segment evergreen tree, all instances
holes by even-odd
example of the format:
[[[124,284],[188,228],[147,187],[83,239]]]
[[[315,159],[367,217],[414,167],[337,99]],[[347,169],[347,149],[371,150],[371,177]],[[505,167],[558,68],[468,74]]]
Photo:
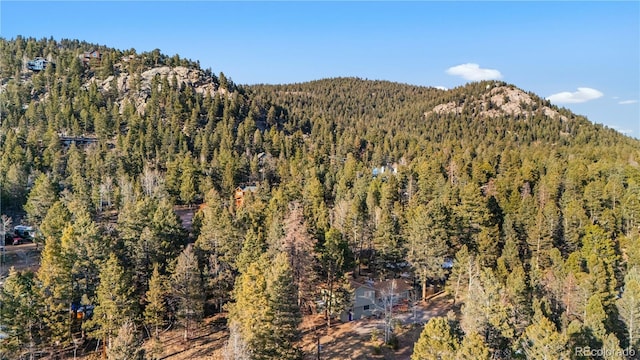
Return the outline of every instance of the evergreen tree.
[[[501,241],[499,233],[498,225],[493,225],[489,226],[483,226],[477,236],[478,260],[485,267],[495,268],[497,259],[498,259],[500,253]]]
[[[553,247],[554,242],[557,238],[560,221],[559,220],[559,211],[554,203],[548,203],[539,208],[536,215],[534,224],[529,227],[528,236],[527,240],[529,245],[529,250],[531,254],[531,265],[536,272],[541,267],[546,267],[549,263],[549,252]]]
[[[144,316],[146,324],[152,327],[155,338],[157,339],[159,335],[159,328],[165,324],[165,319],[167,312],[165,297],[167,295],[167,291],[164,277],[160,274],[158,265],[156,262],[153,267],[153,272],[149,281],[149,289],[146,293],[146,297],[145,297],[147,304],[144,311]]]
[[[321,255],[321,263],[323,268],[326,273],[326,286],[328,290],[326,305],[325,316],[327,320],[327,326],[331,327],[331,318],[335,310],[335,303],[334,298],[336,294],[335,289],[337,284],[339,287],[339,279],[343,276],[345,271],[349,266],[349,262],[352,258],[349,249],[347,241],[337,229],[331,227],[324,236],[325,239],[324,248]]]
[[[231,328],[237,327],[239,337],[238,341],[245,344],[247,351],[250,355],[251,359],[261,359],[269,355],[262,355],[268,340],[268,335],[271,331],[269,320],[270,316],[268,309],[269,300],[267,292],[267,284],[265,276],[258,266],[258,262],[249,263],[236,281],[233,295],[235,302],[229,305],[229,323]]]
[[[49,237],[46,241],[41,257],[41,263],[37,273],[37,277],[40,284],[42,303],[44,304],[43,315],[45,334],[48,343],[53,344],[57,343],[63,346],[68,344],[71,340],[70,327],[70,318],[66,312],[71,306],[73,300],[71,264],[68,258],[63,252],[60,239]],[[70,226],[65,232],[71,231]],[[63,234],[63,238],[70,235]]]
[[[105,260],[109,247],[109,243],[101,238],[99,229],[87,212],[75,216],[75,218],[63,235],[61,239],[61,246],[63,252],[71,266],[71,275],[73,279],[74,293],[75,301],[83,296],[90,298],[95,296],[100,270],[101,263]]]
[[[511,324],[512,304],[508,303],[504,300],[506,292],[503,285],[499,283],[492,271],[485,267],[480,274],[480,278],[471,282],[471,287],[461,311],[461,317],[460,324],[465,333],[477,333],[483,336],[488,346],[494,350],[504,348],[507,343],[513,338],[513,327]]]
[[[607,360],[625,360],[625,353],[621,347],[620,348],[620,343],[617,337],[613,333],[609,333],[603,341],[602,348],[601,347],[603,354],[603,358]]]
[[[36,352],[41,345],[41,333],[42,305],[35,277],[32,272],[20,273],[12,267],[0,291],[0,318],[2,319],[3,331],[8,337],[0,342],[0,355],[3,359],[6,355],[28,354],[30,358],[34,357]]]
[[[97,289],[97,302],[92,319],[83,324],[95,337],[103,341],[105,353],[108,353],[114,345],[114,340],[122,326],[128,321],[132,321],[133,311],[132,307],[133,303],[131,296],[132,290],[126,273],[124,269],[120,264],[116,256],[112,253],[103,266],[100,272],[100,282]]]
[[[520,342],[520,348],[524,353],[528,359],[554,360],[571,358],[567,349],[566,340],[563,334],[557,332],[555,325],[547,318],[540,313],[533,323],[527,327]]]
[[[256,233],[253,229],[249,229],[246,234],[242,245],[242,249],[235,262],[235,266],[240,273],[245,272],[248,267],[259,260],[266,250],[266,245],[261,233]]]
[[[293,281],[293,273],[290,267],[287,254],[279,253],[273,261],[271,267],[267,287],[269,322],[269,326],[270,330],[268,334],[269,339],[264,349],[270,359],[276,359],[289,360],[302,359],[302,352],[297,347],[296,343],[301,337],[298,327],[302,319],[300,311],[297,301],[297,290]]]
[[[399,233],[398,222],[389,211],[381,210],[382,214],[377,227],[373,236],[374,254],[374,258],[373,267],[377,277],[382,279],[394,276],[403,270],[400,266],[405,256],[406,250],[403,239]]]
[[[465,360],[469,359],[480,360],[488,360],[491,358],[489,349],[486,345],[483,338],[479,334],[475,333],[469,333],[463,337],[462,341],[459,347],[456,352],[455,359],[458,360]]]
[[[230,294],[233,289],[233,284],[235,276],[230,265],[225,263],[220,262],[215,254],[213,254],[208,257],[208,263],[205,267],[203,274],[203,278],[205,279],[205,288],[208,296],[212,297],[217,311],[222,311],[222,307],[230,298]]]
[[[585,311],[584,326],[590,337],[592,337],[592,346],[595,348],[602,345],[603,341],[606,337],[607,332],[605,327],[606,313],[598,295],[595,294],[589,298]]]
[[[415,343],[411,360],[428,360],[435,359],[439,360],[454,359],[459,345],[458,339],[456,337],[453,329],[447,318],[441,317],[434,317],[426,324],[417,342]]]
[[[624,280],[625,282],[624,290],[621,297],[616,301],[617,308],[620,318],[626,326],[628,341],[630,347],[636,347],[640,338],[640,272],[637,267],[633,267],[626,275]]]
[[[37,178],[30,192],[25,205],[24,208],[27,213],[27,217],[31,223],[37,226],[41,224],[51,206],[55,203],[57,196],[55,188],[49,177],[45,174],[40,174]]]
[[[422,300],[426,302],[427,284],[429,280],[439,280],[443,278],[445,274],[443,266],[448,249],[447,219],[446,210],[441,203],[432,202],[425,207],[419,206],[412,211],[408,221],[407,229],[408,249],[407,259],[415,270],[417,277],[420,279],[422,287]]]
[[[242,248],[242,240],[234,226],[231,215],[221,204],[222,200],[219,195],[214,189],[207,194],[206,205],[201,212],[202,218],[200,233],[196,242],[196,247],[208,254],[215,255],[220,262],[229,266],[235,267],[235,260],[238,256]]]
[[[469,295],[475,282],[478,281],[480,274],[480,267],[478,262],[474,256],[470,254],[466,245],[463,245],[460,250],[456,253],[455,259],[451,273],[448,279],[446,287],[450,293],[454,296],[454,303],[459,300],[464,301]]]
[[[197,182],[196,169],[191,159],[191,153],[186,153],[183,158],[184,159],[181,165],[180,186],[180,198],[184,204],[192,204],[196,197]]]
[[[71,214],[62,201],[56,201],[47,212],[40,226],[40,229],[44,238],[52,238],[59,239],[62,235],[64,229],[71,219]]]
[[[171,293],[177,300],[177,316],[182,323],[184,330],[184,340],[188,340],[194,323],[198,323],[203,318],[204,304],[204,300],[202,292],[202,280],[197,259],[191,245],[188,245],[178,257],[175,268],[171,276]]]
[[[582,255],[585,260],[587,269],[589,273],[594,281],[592,285],[592,292],[599,295],[602,305],[606,308],[612,307],[614,303],[616,294],[617,280],[615,274],[615,270],[618,266],[619,256],[612,240],[606,232],[600,227],[596,225],[590,225],[585,228],[585,235],[583,239]]]

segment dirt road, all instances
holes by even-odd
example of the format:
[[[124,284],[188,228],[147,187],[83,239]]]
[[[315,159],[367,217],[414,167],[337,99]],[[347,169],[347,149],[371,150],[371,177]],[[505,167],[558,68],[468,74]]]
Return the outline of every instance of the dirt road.
[[[34,243],[27,243],[20,245],[11,245],[5,246],[4,251],[0,253],[0,278],[4,278],[8,273],[10,268],[13,267],[17,270],[24,270],[28,269],[36,271],[39,266],[39,260],[41,247]]]

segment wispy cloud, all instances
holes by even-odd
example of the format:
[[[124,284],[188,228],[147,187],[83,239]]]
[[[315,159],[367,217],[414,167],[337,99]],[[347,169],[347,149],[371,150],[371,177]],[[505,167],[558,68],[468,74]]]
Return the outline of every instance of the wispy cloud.
[[[445,90],[445,91],[449,89],[443,86],[435,86],[435,88],[441,90]]]
[[[450,75],[459,76],[467,80],[473,81],[488,80],[494,80],[502,78],[502,74],[498,70],[494,69],[480,68],[479,64],[470,63],[463,64],[451,67],[445,71]]]
[[[613,129],[623,134],[628,135],[634,132],[630,129],[623,129],[618,126],[614,126],[609,126]]]
[[[625,100],[623,101],[619,101],[618,104],[623,105],[634,104],[638,102],[638,100]]]
[[[558,104],[581,103],[597,99],[603,96],[604,94],[596,89],[584,87],[580,87],[574,92],[562,92],[555,94],[551,95],[546,99],[552,102]]]

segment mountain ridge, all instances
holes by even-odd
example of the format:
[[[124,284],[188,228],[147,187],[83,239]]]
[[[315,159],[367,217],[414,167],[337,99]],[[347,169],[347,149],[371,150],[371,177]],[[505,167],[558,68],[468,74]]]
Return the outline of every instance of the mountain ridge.
[[[172,57],[164,55],[157,49],[152,52],[137,54],[134,49],[123,51],[75,40],[63,40],[59,42],[44,39],[46,45],[31,51],[32,55],[17,52],[13,61],[3,61],[4,68],[0,92],[5,89],[9,81],[8,73],[15,75],[17,71],[7,72],[8,64],[22,63],[21,74],[28,81],[30,72],[25,71],[25,63],[30,57],[45,56],[49,59],[62,58],[61,64],[63,70],[73,64],[72,59],[81,54],[81,50],[98,49],[106,54],[105,63],[100,65],[98,72],[85,69],[83,83],[87,90],[91,82],[99,83],[100,92],[107,93],[116,86],[122,100],[127,99],[132,102],[140,115],[150,95],[151,80],[156,74],[171,79],[176,76],[180,84],[191,88],[196,93],[215,95],[217,91],[227,92],[225,86],[220,86],[219,79],[208,70],[201,69],[198,62],[182,59],[177,54]],[[563,121],[584,117],[560,109],[537,95],[507,83],[489,81],[469,83],[447,90],[441,90],[431,87],[400,83],[383,80],[370,80],[353,77],[338,77],[288,84],[271,85],[267,84],[241,85],[237,89],[250,89],[272,87],[276,89],[283,86],[288,88],[322,86],[328,82],[335,82],[329,87],[338,87],[342,81],[361,81],[368,82],[374,87],[387,87],[389,92],[402,91],[428,93],[429,98],[441,92],[440,103],[427,106],[422,113],[427,118],[433,114],[442,115],[463,113],[463,107],[471,108],[473,116],[496,118],[496,117],[529,118],[541,107],[544,116],[556,117]],[[483,86],[492,94],[483,94],[477,90]],[[35,42],[35,39],[21,38],[20,41]],[[572,135],[570,131],[562,131],[567,137]],[[133,85],[137,94],[129,93]],[[120,102],[120,111],[123,111],[124,103]],[[113,68],[107,71],[103,70],[107,66]],[[231,83],[231,93],[235,84]],[[470,95],[474,101],[466,99]],[[425,101],[412,98],[412,101]],[[136,61],[140,64],[131,66]],[[511,96],[502,94],[510,92]],[[62,70],[55,73],[62,74]]]
[[[78,41],[21,39],[0,42],[0,193],[3,212],[42,231],[44,248],[38,273],[11,271],[0,294],[3,331],[17,341],[0,342],[0,353],[62,355],[79,337],[87,341],[92,352],[98,339],[113,350],[105,336],[127,340],[127,348],[138,349],[144,338],[158,355],[166,341],[150,338],[143,325],[158,330],[175,325],[184,330],[183,346],[193,346],[195,325],[205,323],[202,318],[225,310],[232,338],[255,339],[253,354],[283,343],[269,334],[276,327],[291,340],[286,350],[301,347],[299,329],[303,313],[321,317],[323,303],[327,322],[354,309],[350,278],[385,280],[412,276],[414,295],[406,298],[415,306],[420,288],[425,302],[429,285],[443,284],[452,315],[434,320],[451,328],[440,331],[428,325],[415,346],[415,357],[424,356],[425,341],[445,334],[453,348],[472,340],[495,357],[508,359],[514,350],[523,354],[546,333],[557,343],[539,346],[540,355],[551,348],[567,352],[577,346],[601,346],[603,338],[620,347],[631,346],[640,287],[619,288],[637,278],[640,261],[640,143],[507,83],[492,81],[470,83],[447,91],[378,80],[335,78],[285,85],[237,85],[221,71],[217,76],[192,61],[154,51],[140,54],[101,47],[92,49]],[[22,59],[51,54],[56,65],[34,72],[24,72]],[[410,348],[419,336],[404,337],[388,320],[386,332]],[[188,226],[183,224],[175,208],[199,210]],[[379,354],[382,342],[365,342],[362,357]],[[619,320],[621,297],[635,302],[626,308],[635,317]],[[91,305],[95,321],[85,323],[79,305]],[[109,289],[117,288],[124,302],[115,305]],[[221,341],[214,341],[209,353],[225,351]],[[351,342],[348,349],[333,358],[354,354]],[[263,320],[245,314],[268,315]],[[364,306],[352,315],[365,315]]]

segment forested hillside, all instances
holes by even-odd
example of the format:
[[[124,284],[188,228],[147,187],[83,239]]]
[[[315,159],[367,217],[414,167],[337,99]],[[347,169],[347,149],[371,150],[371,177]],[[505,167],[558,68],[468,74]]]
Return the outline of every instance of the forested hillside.
[[[108,358],[158,357],[159,333],[171,324],[184,330],[185,342],[205,316],[225,311],[231,337],[224,352],[231,359],[300,359],[304,355],[297,345],[301,335],[298,328],[303,315],[322,312],[334,318],[350,309],[353,289],[348,280],[362,276],[377,280],[410,277],[420,298],[430,284],[443,283],[456,304],[448,318],[434,318],[425,327],[411,359],[583,358],[575,349],[637,349],[640,330],[640,142],[553,105],[538,96],[503,82],[479,82],[448,90],[353,78],[336,78],[289,85],[237,85],[223,73],[201,68],[198,62],[154,52],[123,51],[75,40],[0,39],[0,178],[3,214],[35,227],[43,250],[37,271],[10,271],[0,294],[0,323],[8,337],[0,342],[0,353],[7,359],[68,353],[74,341],[101,342]],[[193,227],[185,229],[173,209],[180,204],[196,210]],[[27,70],[26,63],[39,56],[56,64],[41,71]],[[143,340],[157,343],[146,353],[138,350]],[[84,53],[93,51],[100,56],[87,60]],[[76,316],[81,306],[93,313]],[[450,271],[441,265],[453,259]]]

